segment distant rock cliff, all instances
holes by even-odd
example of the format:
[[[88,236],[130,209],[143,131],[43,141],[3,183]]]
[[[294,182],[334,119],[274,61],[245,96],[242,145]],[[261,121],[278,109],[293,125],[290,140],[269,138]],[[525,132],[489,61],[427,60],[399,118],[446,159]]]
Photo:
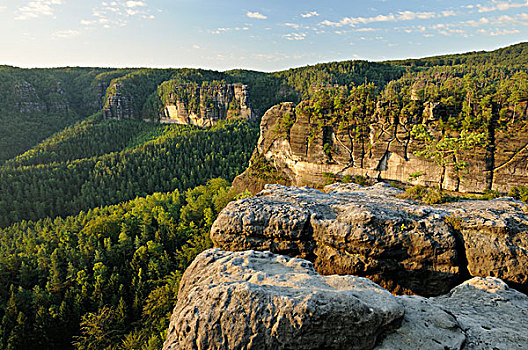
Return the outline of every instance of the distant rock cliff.
[[[316,270],[324,275],[339,274],[364,276],[395,293],[431,296],[445,293],[462,281],[471,277],[499,277],[523,291],[528,291],[528,216],[525,204],[510,198],[491,200],[469,200],[441,205],[429,206],[396,197],[400,191],[382,183],[369,187],[364,187],[354,184],[336,184],[325,187],[326,193],[313,189],[268,185],[265,190],[254,197],[230,203],[219,215],[211,230],[211,237],[216,246],[226,250],[268,250],[275,253],[308,259],[313,262]]]
[[[321,186],[331,178],[341,179],[345,176],[361,175],[369,178],[398,181],[429,186],[441,186],[445,189],[463,192],[483,192],[489,190],[507,192],[515,185],[528,185],[528,127],[527,102],[520,103],[522,113],[515,116],[505,115],[513,120],[498,130],[491,121],[485,144],[461,153],[459,161],[468,164],[467,169],[458,173],[454,166],[442,167],[430,159],[416,155],[426,147],[426,142],[411,137],[413,126],[421,125],[438,138],[442,137],[440,125],[453,111],[441,103],[416,104],[417,111],[409,111],[399,116],[392,116],[388,105],[381,101],[377,102],[374,114],[362,116],[363,124],[339,123],[321,125],[321,120],[313,113],[306,112],[307,100],[300,104],[284,103],[273,107],[266,112],[261,121],[261,135],[250,168],[235,180],[234,185],[240,188],[248,188],[254,192],[261,190],[266,183],[275,183],[293,185]],[[491,111],[493,117],[498,111]],[[272,171],[262,171],[263,167]]]
[[[188,124],[202,126],[211,126],[220,120],[236,118],[254,120],[256,117],[249,106],[249,96],[247,86],[240,84],[222,84],[205,84],[200,87],[192,84],[178,84],[174,85],[173,91],[169,93],[167,101],[164,101],[164,107],[160,122],[165,123]]]
[[[158,115],[154,116],[143,115],[133,109],[131,97],[127,96],[123,91],[125,87],[120,83],[116,83],[108,95],[106,104],[104,108],[104,114],[106,118],[117,119],[128,119],[141,118],[146,120],[157,121],[161,123],[195,125],[203,127],[209,127],[221,120],[237,118],[251,120],[255,120],[256,116],[250,106],[248,90],[247,86],[242,84],[229,84],[218,82],[206,82],[201,85],[190,83],[183,83],[168,81],[160,85],[158,89],[159,96],[154,97],[160,110]]]
[[[112,93],[108,93],[106,104],[104,105],[103,112],[105,118],[110,119],[115,119],[119,120],[128,119],[135,119],[137,116],[137,112],[134,112],[132,108],[131,97],[126,96],[122,92],[123,84],[119,83],[115,83],[112,87]]]
[[[350,276],[320,276],[308,261],[264,252],[249,251],[236,253],[213,249],[201,253],[186,271],[181,281],[177,304],[173,312],[163,350],[204,349],[303,349],[375,349],[379,350],[414,349],[455,350],[522,349],[528,342],[528,332],[524,324],[528,313],[528,296],[511,289],[498,278],[474,278],[453,289],[447,295],[430,299],[413,296],[396,297],[367,279]]]
[[[22,81],[15,84],[14,89],[14,93],[16,100],[16,109],[21,113],[43,112],[52,113],[56,113],[67,112],[69,108],[69,105],[64,93],[61,82],[56,81],[56,85],[54,88],[47,91],[41,91],[41,97],[37,92],[37,91],[32,84],[26,81]]]

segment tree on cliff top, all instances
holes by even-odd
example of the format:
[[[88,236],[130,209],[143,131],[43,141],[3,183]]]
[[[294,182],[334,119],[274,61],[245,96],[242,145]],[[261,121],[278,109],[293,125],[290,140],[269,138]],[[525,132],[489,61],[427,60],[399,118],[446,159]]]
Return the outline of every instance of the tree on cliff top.
[[[425,158],[434,162],[443,169],[440,182],[440,188],[444,181],[446,169],[451,168],[456,172],[458,183],[469,165],[466,161],[461,160],[461,152],[473,149],[478,146],[485,146],[487,136],[483,133],[471,132],[464,130],[457,136],[453,136],[445,135],[439,139],[435,138],[426,128],[422,123],[414,126],[411,132],[411,136],[416,140],[424,142],[425,146],[423,150],[415,152],[416,156]]]
[[[443,169],[440,181],[440,189],[444,181],[446,169],[451,167],[455,172],[459,183],[464,171],[468,169],[469,163],[465,161],[461,160],[461,152],[473,149],[478,146],[485,146],[487,136],[483,133],[471,132],[464,130],[457,136],[451,136],[445,135],[440,139],[435,138],[425,127],[422,123],[414,126],[411,132],[411,136],[416,140],[423,141],[425,145],[425,149],[415,152],[416,156],[425,158],[432,161]]]

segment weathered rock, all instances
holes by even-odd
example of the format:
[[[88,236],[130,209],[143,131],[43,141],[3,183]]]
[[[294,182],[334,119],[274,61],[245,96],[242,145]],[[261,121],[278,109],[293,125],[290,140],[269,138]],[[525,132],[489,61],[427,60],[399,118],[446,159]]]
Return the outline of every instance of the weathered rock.
[[[459,234],[463,243],[469,275],[485,277],[489,276],[501,278],[522,291],[528,291],[528,217],[526,204],[511,198],[502,198],[497,200],[487,201],[464,201],[443,206],[450,212],[450,219],[459,229]]]
[[[453,289],[448,295],[429,299],[415,296],[395,297],[367,279],[349,276],[319,276],[308,261],[257,251],[229,252],[213,249],[200,254],[185,273],[181,281],[177,304],[172,315],[164,350],[181,349],[362,349],[393,350],[424,349],[453,350],[524,349],[528,343],[528,332],[525,322],[528,312],[528,296],[511,289],[501,280],[494,278],[474,278]]]
[[[115,119],[119,120],[126,119],[132,119],[137,117],[137,113],[134,112],[132,108],[132,101],[131,97],[122,94],[123,87],[123,83],[116,83],[113,85],[114,93],[108,95],[106,103],[103,109],[103,113],[105,118],[110,119]]]
[[[527,128],[515,123],[490,132],[487,145],[481,145],[459,155],[460,160],[470,165],[462,178],[450,164],[444,169],[433,162],[417,155],[427,145],[411,136],[411,131],[415,125],[423,125],[435,138],[443,137],[439,122],[459,113],[440,103],[427,102],[415,111],[394,116],[385,102],[379,100],[374,115],[364,116],[368,123],[360,131],[356,125],[327,125],[322,127],[318,124],[316,116],[308,114],[302,107],[304,102],[297,106],[291,103],[277,105],[268,110],[262,119],[261,135],[257,147],[258,155],[271,163],[283,177],[288,179],[287,185],[322,187],[329,174],[338,178],[346,176],[363,176],[375,179],[391,180],[429,186],[441,186],[446,189],[463,192],[483,192],[491,189],[507,193],[513,186],[528,185],[528,170],[525,166],[528,157]],[[255,182],[260,184],[258,172],[253,172],[255,180],[248,178],[249,169],[234,182],[240,188]],[[413,87],[413,98],[418,100],[423,81],[418,81]],[[522,114],[522,118],[528,118],[528,105],[524,105]],[[277,125],[285,126],[278,132]],[[417,173],[422,175],[410,180]],[[273,180],[266,183],[282,183]],[[264,188],[262,184],[255,193]]]
[[[32,84],[26,81],[23,81],[16,84],[14,88],[17,100],[18,109],[20,113],[41,112],[46,110],[46,105],[41,100]]]
[[[247,85],[239,84],[234,84],[212,83],[199,86],[191,84],[183,84],[179,83],[172,86],[172,91],[169,95],[169,100],[165,102],[165,106],[159,122],[163,123],[196,125],[204,127],[212,126],[221,120],[233,118],[238,118],[252,120],[256,119],[256,115],[252,111],[249,105],[249,95]],[[194,100],[193,105],[189,102]]]
[[[210,250],[201,254],[186,271],[182,279],[176,307],[173,314],[164,349],[369,349],[373,348],[380,334],[388,332],[397,326],[403,315],[403,308],[392,295],[367,279],[350,276],[322,276],[316,273],[308,261],[276,255],[266,252],[247,251],[240,253],[225,252],[220,250]]]
[[[269,185],[255,197],[231,203],[220,213],[211,230],[211,238],[219,248],[237,251],[250,249],[265,250],[307,259],[313,262],[317,271],[323,274],[351,274],[367,277],[395,293],[431,296],[446,293],[455,285],[472,276],[495,276],[514,284],[519,290],[528,290],[528,217],[521,202],[510,199],[486,201],[463,201],[456,203],[434,206],[425,205],[395,197],[400,191],[380,182],[370,188],[352,184],[335,184],[325,188],[326,193],[313,189]]]
[[[244,84],[204,83],[200,86],[192,83],[177,83],[173,81],[167,81],[162,84],[164,92],[163,100],[158,102],[164,106],[159,116],[146,116],[133,108],[133,98],[124,92],[124,83],[115,83],[112,87],[112,91],[108,95],[103,111],[105,118],[110,119],[130,119],[139,118],[149,121],[156,121],[167,124],[176,124],[195,125],[203,127],[209,127],[215,125],[218,121],[226,119],[240,119],[255,120],[256,116],[250,107],[248,87]]]
[[[386,336],[380,344],[376,346],[376,350],[391,350],[424,349],[438,350],[453,349],[462,349],[466,340],[466,336],[459,323],[455,317],[434,304],[431,300],[422,297],[412,296],[404,296],[397,298],[406,311],[400,327],[393,332]]]
[[[526,324],[528,317],[528,296],[515,290],[509,288],[507,284],[496,278],[490,277],[486,278],[474,278],[453,289],[448,295],[432,299],[434,305],[454,315],[465,333],[467,338],[464,348],[469,350],[478,349],[497,349],[502,350],[525,349],[528,345],[528,331]]]

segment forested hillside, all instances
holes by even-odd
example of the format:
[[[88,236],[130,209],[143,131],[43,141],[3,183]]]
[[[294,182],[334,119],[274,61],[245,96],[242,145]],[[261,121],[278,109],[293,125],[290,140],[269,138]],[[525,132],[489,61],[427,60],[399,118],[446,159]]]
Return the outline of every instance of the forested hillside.
[[[164,194],[158,193],[114,206],[106,206],[61,219],[45,219],[34,222],[22,222],[0,230],[0,349],[144,349],[159,350],[163,342],[182,273],[198,253],[211,246],[208,234],[211,225],[219,211],[233,198],[228,182],[222,179],[213,179],[205,185],[181,192],[177,190]]]
[[[36,220],[40,218],[70,215],[99,206],[117,203],[160,191],[184,190],[205,183],[209,178],[220,177],[231,180],[246,167],[257,138],[257,125],[239,121],[227,122],[208,129],[179,125],[162,126],[152,123],[148,124],[137,121],[126,121],[121,129],[121,121],[102,121],[98,123],[85,122],[66,130],[33,150],[15,159],[0,169],[0,227],[22,220]],[[72,130],[77,130],[74,137],[70,137]]]

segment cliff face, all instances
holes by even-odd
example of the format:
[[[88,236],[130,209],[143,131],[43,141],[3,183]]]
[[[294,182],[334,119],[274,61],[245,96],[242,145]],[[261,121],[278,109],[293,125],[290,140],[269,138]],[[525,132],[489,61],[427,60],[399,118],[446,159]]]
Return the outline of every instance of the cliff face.
[[[490,124],[486,144],[461,152],[457,160],[468,164],[467,169],[458,172],[453,165],[441,166],[429,159],[416,155],[426,147],[425,141],[412,138],[413,126],[422,126],[439,140],[442,136],[440,124],[453,112],[440,103],[426,103],[417,111],[394,117],[387,112],[391,107],[378,101],[374,115],[362,117],[369,122],[361,124],[332,124],[322,126],[314,114],[307,113],[301,104],[285,103],[272,107],[262,118],[261,133],[253,163],[258,159],[260,165],[263,161],[275,169],[276,175],[283,182],[267,179],[274,183],[320,186],[331,178],[359,175],[369,178],[398,181],[429,186],[440,186],[445,189],[463,192],[483,192],[487,190],[508,191],[515,185],[528,185],[528,142],[526,101],[516,119],[499,129]],[[246,188],[256,183],[267,183],[258,177],[258,168],[251,168],[235,180],[235,186]],[[262,189],[262,185],[251,190],[255,192]]]
[[[227,119],[238,118],[252,120],[256,118],[249,106],[249,97],[247,85],[237,84],[207,84],[200,87],[187,84],[179,84],[174,86],[174,91],[170,92],[167,101],[163,101],[165,106],[160,119],[160,123],[190,124],[205,127],[211,126],[222,120]],[[180,94],[179,91],[186,91],[188,94]]]
[[[161,123],[193,125],[208,127],[214,125],[221,120],[238,118],[250,120],[255,120],[256,116],[250,108],[248,86],[241,84],[205,83],[200,86],[190,83],[176,83],[171,80],[162,84],[158,90],[160,96],[158,102],[161,106],[161,111],[158,116],[150,116],[144,115],[134,110],[132,100],[123,91],[123,84],[114,84],[111,91],[108,95],[104,110],[105,117],[112,119],[127,119],[142,118],[146,120],[157,120]]]
[[[16,101],[16,108],[19,113],[31,113],[35,112],[58,113],[68,111],[69,105],[64,93],[61,82],[57,81],[55,87],[47,91],[42,92],[42,98],[37,92],[34,86],[30,83],[26,81],[22,81],[15,84],[14,89],[14,94]]]
[[[113,86],[113,93],[108,94],[106,103],[103,109],[103,113],[105,118],[110,119],[115,119],[119,120],[126,119],[134,119],[137,114],[133,110],[131,106],[131,97],[124,95],[121,91],[123,88],[123,84],[115,83]]]

